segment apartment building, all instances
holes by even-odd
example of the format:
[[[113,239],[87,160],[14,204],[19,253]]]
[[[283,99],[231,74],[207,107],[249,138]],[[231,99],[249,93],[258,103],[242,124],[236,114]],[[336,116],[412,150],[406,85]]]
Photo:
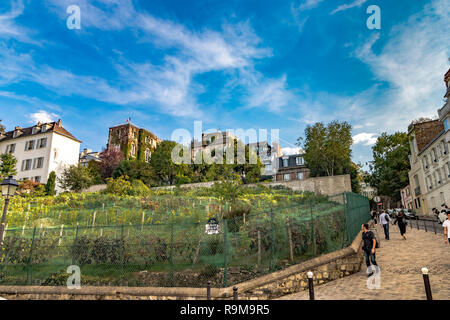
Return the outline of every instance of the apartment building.
[[[46,183],[50,172],[55,171],[58,178],[61,174],[66,166],[78,164],[80,145],[81,141],[77,139],[63,127],[60,119],[56,122],[44,123],[38,123],[32,127],[22,128],[18,126],[13,130],[0,134],[0,153],[12,153],[17,160],[17,174],[15,178],[18,180],[30,180],[41,183]],[[57,192],[63,191],[57,183]]]
[[[278,143],[274,143],[271,145],[266,141],[262,141],[264,142],[250,143],[248,144],[249,148],[255,152],[263,165],[263,168],[261,168],[261,176],[271,177],[274,181],[275,180],[279,162],[278,159],[281,155],[281,149]]]
[[[303,154],[297,154],[295,155],[290,155],[282,156],[278,158],[279,165],[278,170],[276,174],[276,181],[284,181],[301,180],[309,178],[310,170],[308,169],[303,157]]]
[[[431,216],[433,208],[439,207],[444,203],[448,205],[450,201],[450,133],[449,129],[450,109],[448,98],[450,97],[450,69],[446,74],[444,78],[447,90],[445,96],[446,101],[443,107],[438,110],[439,118],[438,120],[427,121],[419,123],[412,123],[408,128],[408,134],[410,138],[411,158],[410,156],[411,169],[409,173],[409,178],[411,187],[413,200],[413,207],[418,213]]]

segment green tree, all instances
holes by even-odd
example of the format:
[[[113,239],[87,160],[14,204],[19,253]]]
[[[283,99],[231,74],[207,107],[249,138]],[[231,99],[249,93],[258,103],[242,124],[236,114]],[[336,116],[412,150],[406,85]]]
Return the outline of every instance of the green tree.
[[[176,142],[165,140],[160,143],[155,150],[152,155],[150,163],[155,173],[156,181],[157,179],[158,184],[168,184],[172,185],[176,183],[177,179],[177,175],[182,169],[182,165],[177,164],[173,162],[171,156],[172,150],[177,144]]]
[[[56,181],[56,174],[53,170],[52,172],[50,172],[47,182],[45,186],[45,194],[51,196],[55,195]]]
[[[86,167],[79,165],[71,165],[73,166],[66,167],[63,172],[61,176],[58,180],[63,189],[78,192],[93,185],[94,183],[94,179],[90,170]]]
[[[113,174],[113,178],[118,178],[122,176],[128,176],[130,181],[136,180],[140,180],[149,187],[155,183],[155,175],[152,167],[149,163],[137,160],[124,160],[120,162],[118,167],[114,170]]]
[[[6,129],[5,130],[5,126],[1,123],[2,121],[0,118],[0,133],[4,133]]]
[[[9,153],[5,153],[5,154],[0,155],[0,163],[1,161],[0,168],[0,177],[2,178],[6,178],[10,176],[15,176],[17,173],[16,164],[17,166],[17,160],[13,155]]]
[[[389,196],[395,201],[401,201],[400,190],[408,185],[409,181],[408,173],[410,169],[409,156],[410,155],[409,140],[407,134],[403,132],[397,132],[390,135],[386,133],[382,133],[377,139],[376,143],[372,148],[373,156],[373,160],[370,165],[371,171],[370,180],[370,184],[378,189],[378,194]]]
[[[305,153],[304,158],[308,166],[311,171],[310,175],[313,177],[318,176],[331,176],[341,174],[350,173],[351,169],[351,145],[353,144],[351,133],[352,126],[346,122],[333,121],[326,126],[320,121],[312,126],[308,126],[305,130],[305,138],[300,137],[297,141],[297,145],[304,148]]]

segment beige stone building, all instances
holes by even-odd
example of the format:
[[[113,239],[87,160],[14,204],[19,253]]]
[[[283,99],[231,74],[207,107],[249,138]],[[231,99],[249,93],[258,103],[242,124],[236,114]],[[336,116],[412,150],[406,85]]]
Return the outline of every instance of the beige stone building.
[[[443,204],[450,205],[450,129],[449,125],[450,113],[450,105],[448,99],[450,95],[450,69],[444,77],[447,91],[445,95],[446,101],[445,105],[438,111],[439,119],[417,123],[412,123],[408,128],[408,134],[410,138],[411,158],[410,156],[411,169],[409,173],[409,177],[413,201],[413,208],[417,213],[425,215],[432,215],[432,209],[439,207]]]

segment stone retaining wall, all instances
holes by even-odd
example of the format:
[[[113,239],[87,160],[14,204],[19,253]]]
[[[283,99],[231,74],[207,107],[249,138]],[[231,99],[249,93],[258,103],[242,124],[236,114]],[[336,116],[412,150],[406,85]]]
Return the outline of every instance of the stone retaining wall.
[[[317,177],[300,180],[286,181],[263,183],[261,184],[268,187],[281,186],[297,191],[307,191],[327,195],[333,195],[346,192],[351,192],[351,182],[350,175],[336,175],[338,176],[321,177]],[[209,187],[213,186],[216,181],[208,182],[196,183],[180,185],[181,188],[196,188]],[[151,189],[172,189],[176,186],[165,186],[163,187],[157,187]],[[258,184],[248,184],[243,186],[253,187]]]
[[[302,291],[308,288],[306,273],[310,271],[314,271],[314,284],[320,284],[350,275],[359,271],[361,266],[362,256],[359,252],[361,241],[361,232],[349,247],[333,252],[258,278],[238,284],[239,300],[260,300],[273,299],[286,294]],[[8,299],[33,299],[56,300],[202,300],[206,299],[206,288],[190,288],[122,287],[90,287],[86,286],[79,289],[68,289],[64,287],[22,286],[0,286],[0,297]],[[211,288],[212,299],[219,300],[233,299],[233,287],[226,288]]]

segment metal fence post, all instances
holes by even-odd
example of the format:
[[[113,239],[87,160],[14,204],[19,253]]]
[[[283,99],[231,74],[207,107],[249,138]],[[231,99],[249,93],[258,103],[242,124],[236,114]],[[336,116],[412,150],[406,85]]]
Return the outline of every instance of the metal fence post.
[[[207,286],[207,300],[211,300],[211,281],[208,281]]]
[[[425,266],[421,271],[422,271],[424,282],[425,289],[426,293],[427,300],[433,300],[432,296],[430,283],[429,279],[428,270]]]
[[[235,285],[233,288],[233,298],[234,300],[238,300],[238,289]]]
[[[417,218],[416,216],[416,224],[418,231],[419,229],[418,216]]]
[[[427,221],[423,220],[425,232],[426,231],[427,233],[427,229],[426,222]]]
[[[309,291],[310,300],[315,300],[314,290],[313,277],[313,272],[309,271],[307,274],[308,279],[308,283]]]
[[[435,235],[437,233],[436,228],[436,222],[434,221],[432,221],[434,231]]]
[[[226,287],[228,286],[228,224],[227,219],[224,219],[224,279],[223,286]]]
[[[174,265],[173,256],[174,238],[174,230],[173,221],[173,217],[171,214],[170,219],[171,219],[170,224],[170,286],[174,286]]]
[[[120,273],[119,278],[120,276],[119,283],[121,286],[124,278],[124,249],[125,244],[124,233],[124,225],[122,222],[121,229],[121,239],[120,237],[121,248],[120,252],[121,256],[120,269]]]
[[[31,284],[32,272],[32,258],[34,245],[36,232],[36,227],[34,227],[33,232],[33,236],[30,249],[30,253],[27,265],[27,284],[29,285]]]

